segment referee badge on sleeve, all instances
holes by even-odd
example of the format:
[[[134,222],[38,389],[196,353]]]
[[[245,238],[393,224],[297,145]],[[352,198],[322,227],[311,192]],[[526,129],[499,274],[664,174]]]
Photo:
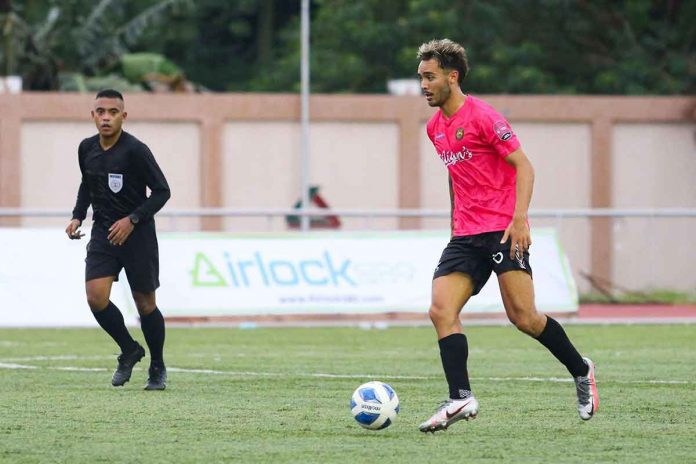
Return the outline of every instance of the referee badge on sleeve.
[[[123,186],[123,174],[108,173],[108,185],[110,189],[114,194],[120,192]]]

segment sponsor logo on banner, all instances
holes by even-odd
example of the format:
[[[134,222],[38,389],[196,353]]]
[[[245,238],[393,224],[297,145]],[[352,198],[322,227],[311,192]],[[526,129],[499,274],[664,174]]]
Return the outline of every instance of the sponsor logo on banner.
[[[272,287],[282,287],[306,285],[312,287],[322,287],[329,286],[337,288],[357,286],[354,275],[354,270],[350,259],[336,259],[327,250],[315,258],[305,259],[274,259],[264,255],[261,251],[256,251],[249,257],[241,258],[224,251],[222,259],[223,264],[214,264],[214,260],[205,253],[199,252],[195,255],[192,273],[193,279],[191,284],[195,287],[251,287],[255,286]]]

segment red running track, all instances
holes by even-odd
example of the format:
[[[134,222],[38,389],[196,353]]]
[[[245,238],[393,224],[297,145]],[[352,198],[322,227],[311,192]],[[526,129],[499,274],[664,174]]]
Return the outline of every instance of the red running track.
[[[581,323],[696,323],[696,305],[666,305],[646,304],[624,305],[596,304],[585,304],[580,306],[578,312],[572,315],[558,314],[558,317],[569,322]]]
[[[578,315],[580,319],[589,318],[671,318],[696,318],[696,305],[653,305],[649,304],[627,305],[613,305],[585,304],[580,306]]]

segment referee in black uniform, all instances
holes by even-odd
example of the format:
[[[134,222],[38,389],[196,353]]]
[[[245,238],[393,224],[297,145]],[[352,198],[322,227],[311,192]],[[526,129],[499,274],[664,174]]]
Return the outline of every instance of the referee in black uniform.
[[[87,301],[98,323],[119,345],[121,353],[118,357],[118,366],[112,377],[112,386],[121,386],[129,381],[134,365],[144,357],[145,349],[132,338],[126,327],[121,312],[109,299],[113,283],[124,267],[140,318],[142,330],[150,352],[151,360],[146,390],[164,390],[167,377],[163,356],[165,333],[164,319],[156,304],[156,290],[159,286],[159,258],[154,216],[170,198],[170,190],[166,179],[148,147],[136,138],[121,129],[126,116],[122,93],[109,89],[98,92],[91,114],[99,133],[82,141],[77,151],[82,178],[71,220],[65,231],[70,239],[79,239],[85,235],[78,230],[91,203],[93,210],[93,225],[87,251],[85,276]],[[146,196],[146,188],[150,188],[151,196]]]

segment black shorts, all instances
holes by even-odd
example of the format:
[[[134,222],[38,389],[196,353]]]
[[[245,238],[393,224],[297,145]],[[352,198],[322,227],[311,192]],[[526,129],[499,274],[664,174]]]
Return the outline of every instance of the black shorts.
[[[85,278],[86,281],[104,277],[114,276],[117,280],[121,269],[125,269],[126,274],[131,290],[143,293],[149,293],[159,288],[159,261],[158,246],[154,220],[144,224],[138,224],[123,245],[112,245],[108,240],[108,228],[95,223],[91,232],[91,238],[87,246],[87,250]]]
[[[529,261],[529,253],[525,251],[521,255],[517,252],[514,259],[510,259],[510,250],[511,242],[509,238],[505,243],[500,244],[504,231],[497,231],[468,236],[453,237],[444,250],[434,273],[433,279],[455,272],[461,272],[470,276],[474,283],[474,295],[478,294],[485,284],[494,270],[499,275],[510,270],[522,270],[532,276],[532,271]]]

